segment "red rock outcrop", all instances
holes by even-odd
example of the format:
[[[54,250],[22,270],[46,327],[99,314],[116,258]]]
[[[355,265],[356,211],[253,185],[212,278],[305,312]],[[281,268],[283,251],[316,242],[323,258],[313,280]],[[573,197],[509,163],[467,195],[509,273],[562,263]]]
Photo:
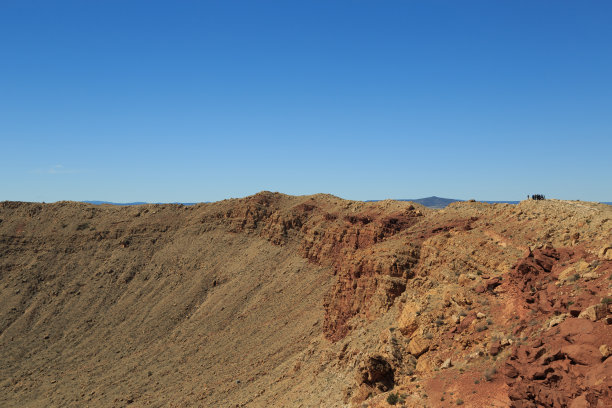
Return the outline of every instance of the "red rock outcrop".
[[[408,279],[412,276],[411,269],[418,260],[418,246],[410,245],[398,252],[396,247],[385,244],[388,239],[416,224],[427,210],[408,203],[394,203],[395,210],[385,211],[375,204],[363,204],[350,215],[341,215],[337,206],[326,204],[312,200],[281,209],[278,204],[281,195],[264,192],[251,197],[223,215],[232,231],[254,231],[277,245],[285,245],[291,235],[295,234],[300,243],[300,253],[312,262],[333,268],[338,280],[324,302],[326,313],[324,330],[328,339],[336,341],[346,336],[350,329],[348,321],[358,314],[371,319],[388,309],[396,298],[406,289]],[[333,205],[342,201],[333,198]]]
[[[603,314],[595,313],[592,318],[580,318],[571,296],[558,287],[554,271],[563,264],[589,258],[583,249],[567,248],[554,249],[549,247],[535,250],[522,259],[510,273],[508,286],[522,294],[523,307],[529,311],[528,316],[534,319],[549,321],[548,326],[538,330],[522,324],[522,336],[528,341],[515,347],[504,367],[504,373],[510,387],[509,396],[512,401],[512,406],[517,408],[542,406],[553,407],[605,407],[612,399],[612,361],[600,352],[600,347],[612,344],[612,329],[602,318]],[[582,303],[594,302],[599,303],[601,291],[592,290],[606,282],[591,282],[581,297]],[[609,270],[606,264],[600,271],[605,274]],[[597,310],[606,310],[606,305],[599,304]]]

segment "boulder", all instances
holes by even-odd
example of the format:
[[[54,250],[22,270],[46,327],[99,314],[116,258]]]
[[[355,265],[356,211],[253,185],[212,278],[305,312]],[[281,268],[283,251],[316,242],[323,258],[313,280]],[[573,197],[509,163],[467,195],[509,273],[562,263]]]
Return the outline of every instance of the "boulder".
[[[602,384],[609,384],[612,379],[612,359],[607,357],[602,363],[592,367],[589,367],[584,380],[584,385],[588,387],[595,387]]]
[[[417,358],[429,350],[429,342],[421,336],[412,338],[412,339],[408,345],[408,349],[409,353]]]
[[[612,245],[605,245],[607,246],[602,247],[599,252],[599,258],[610,260],[612,260]]]
[[[467,274],[461,274],[458,279],[458,284],[461,286],[466,286],[466,284],[470,283],[471,279],[469,275]]]
[[[502,347],[501,342],[499,340],[492,342],[489,346],[489,354],[493,356],[497,355],[500,351]]]
[[[502,283],[501,278],[497,277],[494,277],[487,280],[486,281],[486,289],[490,291],[492,291],[499,287],[501,284]]]
[[[575,338],[578,338],[593,333],[596,326],[591,320],[585,319],[581,319],[573,318],[571,319],[567,319],[560,324],[559,325],[559,336],[564,338],[571,342],[575,342]]]
[[[574,280],[573,276],[574,277],[577,273],[579,276],[579,272],[577,270],[575,265],[573,265],[563,270],[559,275],[558,280],[562,282],[566,282]]]
[[[600,275],[596,272],[594,271],[592,272],[588,272],[583,274],[582,277],[583,281],[586,282],[597,279],[599,276]]]
[[[562,271],[559,275],[559,281],[564,281],[562,282],[570,281],[574,280],[573,276],[577,275],[582,276],[588,272],[591,268],[591,264],[583,260],[582,260],[574,264]]]
[[[440,368],[443,369],[447,369],[451,367],[452,367],[452,363],[451,358],[447,358],[441,365]]]
[[[583,394],[573,399],[569,406],[569,408],[589,408],[590,405],[587,400],[585,395]]]
[[[508,363],[507,362],[504,366],[503,370],[503,374],[508,377],[511,378],[515,378],[517,377],[519,373],[517,369],[512,365]]]
[[[605,304],[597,303],[599,304],[592,305],[583,310],[579,315],[578,318],[588,319],[592,321],[596,321],[605,317],[607,312]]]
[[[576,364],[582,365],[586,365],[591,366],[597,364],[601,361],[601,353],[597,347],[586,344],[571,344],[562,347],[561,352],[565,355],[572,361]]]
[[[397,323],[399,331],[406,336],[410,336],[419,328],[418,321],[418,315],[419,307],[416,303],[408,302],[405,306],[401,313]]]
[[[561,314],[556,316],[555,316],[549,321],[548,326],[550,328],[551,328],[558,325],[564,321],[567,317],[569,315],[565,314]]]

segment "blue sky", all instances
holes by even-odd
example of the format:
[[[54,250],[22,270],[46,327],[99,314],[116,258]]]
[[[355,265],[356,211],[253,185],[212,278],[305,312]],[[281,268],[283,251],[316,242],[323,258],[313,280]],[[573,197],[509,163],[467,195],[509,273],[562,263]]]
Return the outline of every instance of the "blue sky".
[[[171,1],[49,1],[3,0],[0,7],[0,200],[48,201],[79,200],[195,202],[245,196],[264,190],[296,194],[328,193],[351,199],[415,198],[433,195],[463,199],[514,200],[539,192],[555,198],[612,202],[612,3],[605,1]]]

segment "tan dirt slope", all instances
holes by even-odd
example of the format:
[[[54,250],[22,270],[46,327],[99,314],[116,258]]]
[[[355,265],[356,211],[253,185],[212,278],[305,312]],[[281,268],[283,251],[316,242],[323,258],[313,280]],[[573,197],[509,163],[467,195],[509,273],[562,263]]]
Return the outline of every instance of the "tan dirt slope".
[[[249,197],[199,205],[100,206],[71,202],[49,204],[0,202],[0,406],[16,407],[83,406],[320,407],[385,407],[397,397],[397,406],[612,407],[612,239],[612,206],[594,203],[556,200],[526,201],[516,205],[463,202],[435,211],[412,203],[389,201],[373,203],[353,202],[326,195],[296,197],[266,192]]]

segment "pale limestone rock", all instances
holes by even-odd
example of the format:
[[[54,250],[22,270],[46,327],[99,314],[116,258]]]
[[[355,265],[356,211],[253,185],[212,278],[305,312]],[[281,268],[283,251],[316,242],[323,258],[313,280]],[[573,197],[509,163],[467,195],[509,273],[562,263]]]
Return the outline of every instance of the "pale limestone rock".
[[[559,282],[566,282],[572,280],[573,280],[573,276],[577,274],[576,268],[573,266],[571,266],[565,269],[560,273],[558,278]]]
[[[408,302],[402,311],[398,320],[398,328],[401,333],[406,336],[410,336],[417,330],[419,326],[418,321],[418,317],[419,305],[412,302]]]
[[[483,355],[484,353],[480,350],[478,350],[468,355],[468,358],[471,359],[475,359]]]
[[[429,342],[425,339],[419,336],[413,338],[408,345],[408,349],[409,353],[416,357],[418,357],[425,353],[429,348]]]
[[[600,258],[609,260],[612,259],[612,245],[608,245],[603,247],[602,247],[600,251],[599,252],[599,256]]]
[[[598,304],[592,305],[588,307],[581,312],[578,317],[588,319],[592,321],[596,321],[606,316],[606,306],[600,303]]]
[[[466,274],[461,274],[458,279],[458,283],[460,286],[464,286],[468,283],[470,282],[469,276]]]
[[[434,370],[436,368],[437,364],[433,361],[431,359],[427,358],[427,355],[425,355],[419,359],[418,358],[417,363],[415,368],[417,372],[430,372]]]
[[[597,272],[588,272],[582,275],[582,279],[586,282],[596,279],[600,276],[599,275]]]
[[[447,369],[451,367],[452,367],[452,363],[451,358],[447,358],[442,364],[440,367],[442,369]]]
[[[568,315],[566,314],[562,314],[555,316],[549,321],[548,326],[550,328],[556,326],[561,323],[566,319]]]

